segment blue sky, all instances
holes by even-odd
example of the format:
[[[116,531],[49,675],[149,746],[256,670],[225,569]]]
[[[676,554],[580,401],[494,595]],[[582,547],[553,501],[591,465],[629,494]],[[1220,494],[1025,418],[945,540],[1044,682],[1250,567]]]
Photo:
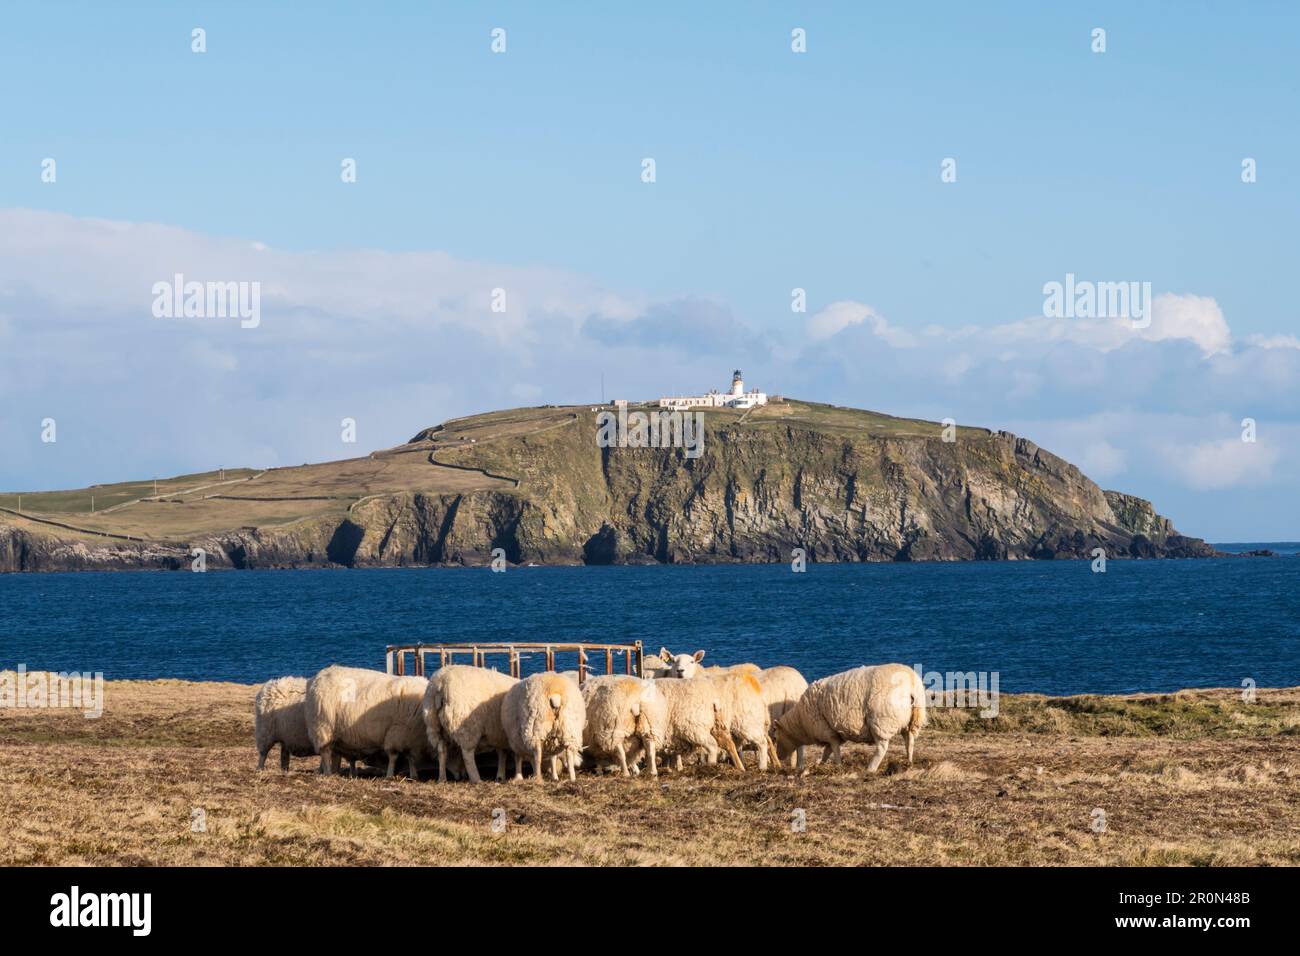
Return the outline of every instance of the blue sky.
[[[600,378],[632,395],[715,386],[740,362],[756,385],[802,397],[1014,429],[1075,460],[1102,484],[1149,496],[1187,532],[1221,539],[1300,537],[1295,491],[1300,310],[1291,291],[1300,216],[1300,9],[1286,4],[941,4],[915,8],[854,3],[608,4],[339,3],[302,7],[252,3],[12,4],[0,40],[0,204],[10,235],[0,281],[0,397],[5,399],[0,487],[44,487],[227,464],[272,464],[338,457],[337,417],[354,415],[370,448],[395,443],[440,418],[504,405],[592,399]],[[1069,272],[1098,280],[1144,280],[1167,299],[1158,336],[1124,341],[1016,324],[1042,313],[1042,285]],[[190,274],[264,282],[268,317],[261,330],[160,328],[148,324],[147,277],[167,278],[183,247]],[[142,372],[208,398],[183,413],[137,396]],[[470,275],[521,292],[508,321],[485,315]],[[58,405],[61,447],[42,447],[29,420]],[[89,362],[127,344],[138,368],[114,376]],[[1245,415],[1260,421],[1260,449],[1226,445]],[[830,336],[809,336],[809,316],[838,316]],[[104,235],[94,220],[158,226]],[[251,264],[238,250],[256,241],[275,253]],[[790,312],[791,288],[807,289],[808,315]],[[791,28],[807,29],[808,53],[790,52]],[[341,158],[357,159],[358,182],[340,183]],[[507,29],[507,53],[490,53],[492,28]],[[957,183],[940,183],[940,161],[956,158]],[[40,182],[42,158],[57,159],[57,183]],[[641,158],[656,159],[657,182],[640,182]],[[1258,182],[1241,183],[1242,158],[1257,160]],[[193,27],[207,30],[207,53],[190,52]],[[139,266],[143,293],[114,281]],[[1106,29],[1106,53],[1090,51],[1092,28]]]

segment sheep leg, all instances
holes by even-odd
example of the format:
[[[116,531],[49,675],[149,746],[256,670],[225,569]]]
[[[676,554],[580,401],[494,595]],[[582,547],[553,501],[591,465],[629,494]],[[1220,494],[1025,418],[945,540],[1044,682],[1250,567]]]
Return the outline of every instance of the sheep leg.
[[[257,768],[258,771],[262,771],[268,754],[270,749],[270,745],[264,746],[266,747],[259,746],[259,758]]]
[[[413,752],[408,753],[408,778],[413,781],[418,781],[419,777],[417,766],[416,754]]]
[[[565,755],[569,780],[572,782],[576,782],[576,753],[572,749],[568,749]],[[626,776],[626,768],[624,768],[624,773]]]
[[[640,770],[639,763],[644,752],[644,746],[641,737],[632,737],[630,744],[627,744],[625,752],[627,765],[632,775],[640,775]]]
[[[385,776],[387,778],[392,778],[395,774],[396,765],[399,755],[398,751],[389,751],[387,755],[388,757],[388,764]]]
[[[540,783],[543,779],[543,749],[541,744],[537,744],[534,749],[532,760],[534,771],[534,779]]]
[[[622,775],[626,777],[630,775],[628,767],[626,752],[622,740],[617,743],[617,751]]]
[[[742,773],[746,768],[740,755],[730,734],[724,734],[722,741],[727,753],[734,764]]]
[[[447,746],[444,741],[439,740],[437,745],[438,757],[438,783],[447,783],[446,773]]]
[[[290,764],[290,751],[287,745],[282,742],[280,746],[280,761],[282,773],[288,772]]]
[[[906,750],[907,760],[909,767],[913,761],[914,746],[916,738],[916,734],[910,730],[905,731]]]
[[[778,750],[774,741],[769,735],[766,742],[770,759],[775,767],[779,770],[783,765]]]
[[[795,759],[795,768],[800,777],[807,776],[808,770],[805,761],[805,749],[802,745],[796,748]]]
[[[828,743],[824,748],[820,762],[822,764],[823,764],[829,761],[833,752],[834,745]]]
[[[462,745],[461,750],[462,756],[470,782],[476,785],[482,781],[477,767],[474,750]]]
[[[887,753],[888,745],[888,740],[879,741],[875,746],[875,752],[867,768],[868,772],[876,772]]]
[[[523,756],[519,753],[515,751],[515,768],[514,781],[520,781],[523,779]]]
[[[680,753],[679,753],[674,756],[674,769],[677,773],[683,771],[683,762]]]
[[[769,754],[767,748],[763,745],[756,745],[757,765],[759,772],[766,771],[768,768]]]
[[[652,739],[647,742],[646,749],[650,776],[657,777],[658,773],[655,741]]]
[[[496,778],[497,782],[504,782],[506,778],[507,751],[503,749],[496,750],[497,762],[497,769]]]

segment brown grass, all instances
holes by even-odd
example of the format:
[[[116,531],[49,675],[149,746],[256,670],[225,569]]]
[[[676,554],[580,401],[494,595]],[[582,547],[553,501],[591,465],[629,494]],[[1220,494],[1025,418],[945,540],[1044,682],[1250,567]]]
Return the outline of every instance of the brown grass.
[[[103,717],[94,721],[63,711],[0,710],[0,864],[365,864],[790,864],[823,865],[868,864],[1300,864],[1300,754],[1294,734],[1300,709],[1300,689],[1264,692],[1250,705],[1229,690],[1123,697],[1003,697],[999,721],[977,721],[940,710],[919,742],[916,765],[908,769],[896,743],[879,775],[867,775],[864,750],[849,746],[844,767],[815,767],[806,778],[702,767],[660,777],[625,780],[584,773],[576,783],[481,785],[318,777],[314,760],[295,760],[290,773],[256,772],[250,725],[254,686],[159,681],[108,683]],[[205,811],[207,832],[191,832],[191,812]],[[493,833],[490,820],[499,807],[508,822],[505,833]],[[1106,832],[1092,832],[1094,807],[1106,811]],[[792,832],[795,810],[803,810],[806,832]]]

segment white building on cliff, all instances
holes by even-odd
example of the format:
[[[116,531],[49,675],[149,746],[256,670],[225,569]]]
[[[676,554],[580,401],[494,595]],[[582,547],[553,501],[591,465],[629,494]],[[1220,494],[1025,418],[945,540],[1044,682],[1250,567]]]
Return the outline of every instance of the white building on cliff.
[[[724,393],[715,389],[703,395],[687,396],[666,396],[659,399],[659,407],[677,410],[706,407],[728,407],[746,409],[767,404],[768,400],[767,394],[756,389],[745,392],[741,371],[737,369],[734,373],[730,389]]]

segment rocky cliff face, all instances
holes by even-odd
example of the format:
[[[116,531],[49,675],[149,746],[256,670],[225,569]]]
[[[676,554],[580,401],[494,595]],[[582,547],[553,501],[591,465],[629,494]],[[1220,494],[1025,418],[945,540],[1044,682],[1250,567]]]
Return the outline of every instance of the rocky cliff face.
[[[1101,489],[1072,465],[1015,435],[967,430],[955,443],[920,435],[893,436],[781,423],[714,429],[699,459],[687,459],[679,449],[597,448],[593,415],[581,414],[565,427],[456,449],[446,462],[519,478],[518,489],[445,494],[407,492],[365,498],[344,519],[319,517],[276,528],[244,529],[171,545],[105,540],[75,540],[0,524],[0,570],[189,568],[191,546],[208,551],[208,567],[377,566],[486,563],[498,547],[511,563],[787,562],[798,547],[813,561],[872,561],[1082,558],[1100,546],[1109,557],[1189,557],[1215,554],[1207,543],[1182,536],[1144,500]]]
[[[590,439],[579,422],[573,429],[550,433],[532,447],[525,443],[475,451],[475,459],[497,471],[526,475],[524,487],[544,481],[543,493],[528,497],[503,537],[512,560],[611,562],[788,561],[793,548],[802,548],[812,560],[946,560],[1087,557],[1099,546],[1111,557],[1206,556],[1215,553],[1207,544],[1183,537],[1144,500],[1102,490],[1071,465],[1024,439],[1005,433],[964,436],[954,443],[935,438],[863,436],[789,425],[723,430],[712,437],[700,459],[688,460],[675,450],[587,448]]]

